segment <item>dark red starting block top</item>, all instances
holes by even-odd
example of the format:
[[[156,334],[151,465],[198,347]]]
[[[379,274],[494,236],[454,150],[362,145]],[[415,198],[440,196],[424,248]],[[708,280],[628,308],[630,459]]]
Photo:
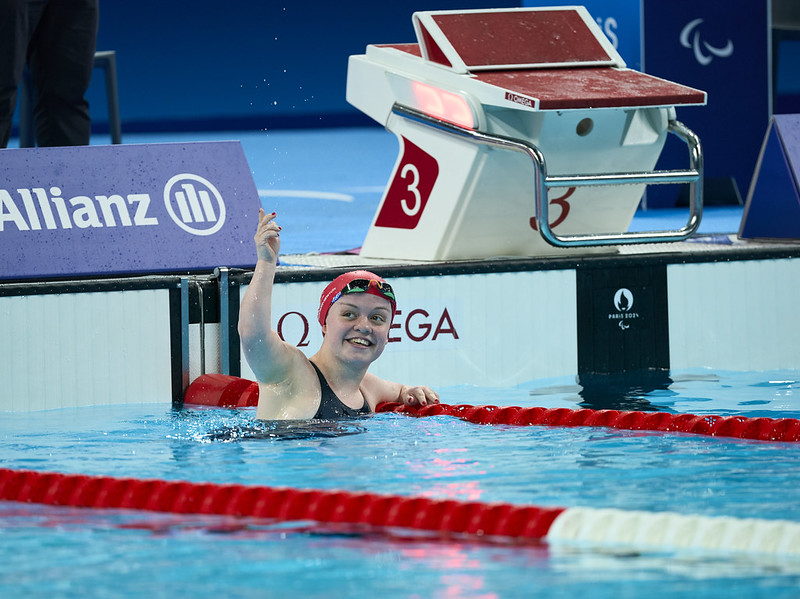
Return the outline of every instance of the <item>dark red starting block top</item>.
[[[539,100],[539,109],[544,110],[633,107],[654,106],[704,104],[706,99],[705,92],[629,69],[597,67],[593,68],[573,68],[514,71],[484,71],[474,75],[479,81]]]
[[[457,74],[504,90],[507,100],[532,106],[526,99],[538,101],[539,110],[554,110],[686,105],[702,105],[707,101],[705,92],[626,68],[623,61],[583,9],[577,8],[525,9],[457,12],[451,11],[415,13],[415,25],[419,43],[384,45],[451,69]]]

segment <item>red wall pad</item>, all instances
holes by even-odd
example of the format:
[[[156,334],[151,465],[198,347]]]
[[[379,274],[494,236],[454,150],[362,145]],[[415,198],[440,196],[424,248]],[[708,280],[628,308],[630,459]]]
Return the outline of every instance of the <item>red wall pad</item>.
[[[195,405],[204,405],[214,407],[255,407],[258,403],[258,383],[233,376],[215,373],[201,375],[191,383],[184,395],[184,404]]]

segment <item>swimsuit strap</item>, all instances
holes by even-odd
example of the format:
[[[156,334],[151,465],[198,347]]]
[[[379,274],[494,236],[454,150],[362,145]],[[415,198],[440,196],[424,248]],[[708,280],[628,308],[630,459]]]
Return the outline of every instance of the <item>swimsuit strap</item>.
[[[312,361],[311,363],[317,374],[319,380],[321,391],[321,400],[319,408],[313,418],[328,420],[346,418],[352,418],[371,413],[371,411],[365,399],[364,404],[360,409],[355,409],[348,406],[341,401],[332,389],[321,371]]]

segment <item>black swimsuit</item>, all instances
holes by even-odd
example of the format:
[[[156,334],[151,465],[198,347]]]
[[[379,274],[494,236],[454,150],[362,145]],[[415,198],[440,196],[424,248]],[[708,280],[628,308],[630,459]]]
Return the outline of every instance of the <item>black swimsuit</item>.
[[[358,409],[354,409],[344,404],[336,395],[329,385],[319,368],[312,362],[311,362],[317,374],[320,383],[321,391],[321,403],[313,419],[332,420],[346,418],[353,418],[372,413],[365,399],[363,406]]]

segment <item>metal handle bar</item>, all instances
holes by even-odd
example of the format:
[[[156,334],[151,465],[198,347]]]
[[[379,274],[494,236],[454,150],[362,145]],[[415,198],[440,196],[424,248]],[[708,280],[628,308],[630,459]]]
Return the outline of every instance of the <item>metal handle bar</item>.
[[[588,175],[548,176],[544,155],[536,146],[526,141],[472,130],[439,119],[402,105],[394,104],[392,112],[397,115],[477,143],[509,149],[527,154],[533,161],[535,168],[535,213],[541,236],[551,245],[559,247],[578,247],[672,242],[685,240],[697,230],[701,221],[703,200],[702,193],[703,163],[702,151],[699,139],[694,133],[679,121],[671,120],[668,125],[668,131],[676,135],[687,144],[689,151],[690,169],[679,170]],[[574,187],[637,184],[675,184],[689,183],[689,219],[684,227],[674,230],[627,233],[589,234],[560,236],[553,232],[549,223],[549,207],[547,199],[547,189],[553,187]]]

